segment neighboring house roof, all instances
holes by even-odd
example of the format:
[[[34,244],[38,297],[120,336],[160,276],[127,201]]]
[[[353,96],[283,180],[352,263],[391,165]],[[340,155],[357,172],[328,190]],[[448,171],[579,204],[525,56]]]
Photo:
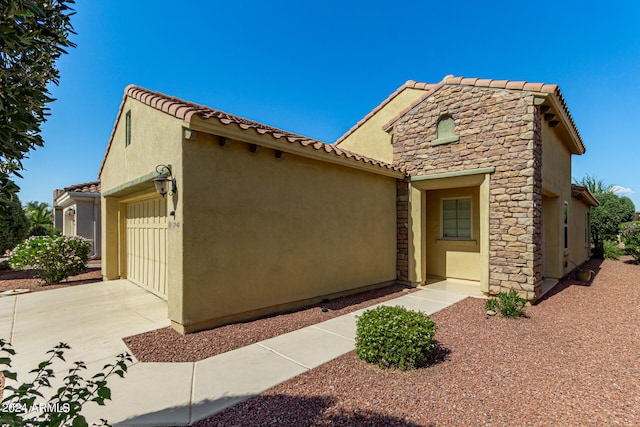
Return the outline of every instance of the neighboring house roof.
[[[577,185],[572,183],[571,188],[572,192],[572,196],[590,206],[596,207],[600,205],[600,202],[596,198],[586,187]]]
[[[90,182],[72,185],[66,187],[62,189],[54,189],[54,202],[61,196],[67,192],[88,193],[100,193],[101,188],[100,185],[100,181],[94,181]]]
[[[422,83],[411,80],[408,80],[380,104],[358,122],[335,142],[337,146],[345,139],[359,128],[378,112],[381,110],[401,93],[407,89],[416,89],[428,91],[435,85],[426,83]]]
[[[534,83],[522,81],[497,80],[487,79],[456,77],[450,75],[445,77],[442,81],[436,84],[425,86],[426,90],[423,96],[403,110],[383,127],[385,131],[392,127],[398,120],[412,109],[441,88],[447,85],[470,86],[484,88],[525,91],[549,95],[557,105],[557,108],[564,117],[569,132],[575,140],[576,147],[580,153],[584,153],[586,149],[577,128],[559,88],[557,84]]]
[[[164,112],[190,124],[193,117],[197,116],[203,119],[217,119],[222,125],[236,125],[242,130],[252,130],[261,135],[267,134],[276,139],[281,139],[283,143],[287,142],[305,147],[309,146],[318,151],[324,151],[330,155],[341,156],[351,160],[370,164],[384,169],[401,172],[399,167],[342,149],[330,144],[272,127],[235,115],[170,96],[133,85],[129,85],[125,89],[124,96],[117,115],[116,124],[119,120],[127,97],[132,98],[160,111]],[[100,168],[99,175],[101,174],[115,134],[115,124]]]

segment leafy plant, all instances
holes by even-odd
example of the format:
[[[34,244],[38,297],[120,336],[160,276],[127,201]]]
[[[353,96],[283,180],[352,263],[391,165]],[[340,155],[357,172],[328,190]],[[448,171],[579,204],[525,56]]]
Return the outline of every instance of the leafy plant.
[[[635,259],[636,264],[640,264],[640,221],[626,223],[621,226],[621,239],[625,245],[625,252],[630,255]]]
[[[593,242],[595,247],[594,252],[594,256],[601,257],[604,255],[604,242],[607,240],[616,240],[620,224],[634,219],[635,213],[635,207],[632,201],[627,197],[622,197],[610,192],[604,193],[596,193],[595,196],[599,201],[600,205],[591,209],[591,230]]]
[[[616,260],[625,253],[624,249],[620,248],[616,242],[609,241],[605,241],[603,247],[603,257],[607,259],[612,259]]]
[[[436,346],[434,338],[436,331],[436,325],[426,313],[411,311],[399,306],[381,306],[365,311],[357,320],[356,341],[356,352],[359,357],[369,363],[374,363],[383,368],[395,367],[403,370],[415,368],[427,365],[431,358]]]
[[[87,368],[83,362],[75,362],[64,379],[64,385],[58,388],[51,398],[43,403],[44,396],[41,390],[45,388],[52,389],[51,380],[55,377],[52,365],[56,359],[64,361],[64,351],[71,348],[66,344],[62,342],[46,353],[50,356],[44,361],[39,363],[37,368],[30,371],[35,376],[33,381],[24,383],[17,387],[5,385],[5,390],[12,394],[2,400],[2,411],[0,411],[0,425],[56,427],[66,425],[70,425],[74,427],[83,427],[88,426],[86,419],[81,413],[83,406],[89,401],[95,402],[99,405],[105,405],[105,400],[111,400],[111,392],[107,385],[107,378],[117,375],[123,378],[127,370],[127,363],[132,364],[132,357],[127,353],[118,355],[115,364],[106,364],[101,371],[89,379],[85,379],[79,373]],[[11,359],[16,353],[10,344],[3,339],[0,339],[0,367],[11,368]],[[17,381],[17,374],[7,369],[0,371],[6,378]],[[108,425],[106,420],[101,420],[102,425]]]
[[[76,46],[68,39],[73,30],[70,19],[74,12],[71,8],[74,0],[13,0],[0,2],[0,59],[2,66],[0,77],[0,96],[2,100],[0,111],[0,193],[8,198],[19,189],[11,179],[12,174],[20,177],[19,172],[22,168],[22,161],[32,149],[43,146],[43,139],[40,133],[40,128],[48,113],[46,105],[52,101],[49,90],[51,84],[58,84],[59,74],[56,64],[61,55],[66,53],[65,49]]]
[[[0,254],[15,247],[19,243],[28,236],[29,223],[28,220],[17,195],[7,199],[0,195]]]
[[[47,285],[58,283],[70,276],[78,274],[85,270],[92,244],[86,239],[79,236],[32,236],[8,253],[10,265],[14,269],[21,269],[32,268],[37,270],[36,276],[44,280]]]
[[[517,291],[512,289],[508,292],[500,292],[498,295],[487,300],[485,304],[485,309],[493,311],[503,317],[515,317],[522,316],[526,313],[524,309],[527,302],[527,300],[520,297]]]
[[[29,237],[30,236],[49,235],[53,229],[53,215],[51,207],[46,203],[42,202],[30,201],[24,208],[25,213],[30,223]]]

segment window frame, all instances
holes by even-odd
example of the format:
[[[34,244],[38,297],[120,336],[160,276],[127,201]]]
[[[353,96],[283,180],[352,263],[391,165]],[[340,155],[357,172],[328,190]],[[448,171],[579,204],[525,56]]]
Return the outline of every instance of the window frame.
[[[449,114],[445,114],[440,117],[436,123],[436,139],[431,142],[431,146],[435,146],[440,145],[452,143],[459,141],[460,137],[455,134],[455,121],[453,117]],[[447,132],[447,135],[441,135],[441,126],[445,120],[450,121],[452,126],[451,133]]]
[[[131,110],[128,110],[125,115],[125,148],[131,145],[131,121],[132,123],[131,116]]]
[[[459,196],[457,197],[446,197],[440,199],[440,239],[448,241],[473,241],[474,232],[473,227],[473,196]],[[462,200],[469,200],[469,236],[445,236],[444,233],[444,209],[445,201],[450,201],[448,200],[453,200],[457,201]],[[458,219],[458,214],[459,210],[456,203],[456,222]],[[459,234],[459,229],[456,223],[456,233]]]
[[[565,251],[569,250],[569,205],[568,201],[564,201],[563,208],[564,221],[563,222],[564,245],[564,249]]]

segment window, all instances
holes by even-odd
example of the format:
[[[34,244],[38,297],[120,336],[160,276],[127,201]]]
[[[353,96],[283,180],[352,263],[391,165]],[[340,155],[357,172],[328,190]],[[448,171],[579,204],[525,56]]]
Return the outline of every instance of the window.
[[[564,204],[564,248],[565,250],[569,249],[568,240],[568,202],[565,201]]]
[[[125,121],[126,131],[125,142],[125,147],[129,146],[131,143],[131,111],[126,112]]]
[[[437,127],[437,131],[436,140],[431,142],[432,147],[433,146],[455,142],[459,141],[459,137],[455,133],[455,123],[453,118],[449,115],[444,115],[438,120]]]
[[[590,248],[590,220],[590,213],[586,211],[585,216],[585,246],[586,248]]]
[[[471,198],[461,198],[457,199],[442,199],[442,237],[446,239],[471,239]]]

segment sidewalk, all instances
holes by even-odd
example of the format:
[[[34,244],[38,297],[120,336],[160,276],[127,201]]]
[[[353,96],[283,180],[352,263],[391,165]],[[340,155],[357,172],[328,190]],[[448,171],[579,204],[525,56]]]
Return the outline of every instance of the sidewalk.
[[[349,314],[194,363],[140,363],[131,368],[126,379],[111,383],[114,400],[102,408],[91,406],[86,413],[96,417],[106,417],[116,426],[188,425],[256,395],[280,383],[325,363],[354,349],[356,325],[356,318],[364,309]],[[401,305],[413,310],[419,310],[431,314],[465,298],[470,295],[479,296],[477,289],[465,285],[453,286],[449,283],[446,290],[438,288],[438,284],[383,303],[381,305]]]
[[[225,408],[252,397],[278,384],[353,350],[357,316],[365,310],[361,310],[194,363],[135,363],[124,378],[114,377],[109,382],[113,398],[104,407],[88,404],[82,412],[91,423],[105,417],[113,426],[161,426],[186,425],[208,417]],[[379,305],[399,305],[431,314],[469,296],[482,296],[475,286],[448,280],[385,302]],[[87,374],[97,371],[106,363],[104,354],[91,357],[92,348],[88,341],[97,340],[101,346],[114,350],[124,343],[114,343],[115,336],[85,338],[81,349],[88,354],[75,354],[71,360],[89,360]],[[137,295],[139,305],[135,310],[139,316],[147,317],[141,310],[145,305],[151,308],[155,316],[141,326],[147,330],[162,323],[157,320],[158,304],[142,295]],[[20,300],[15,303],[15,323],[20,324]],[[13,334],[17,341],[23,341],[26,330],[18,331],[14,328]],[[0,306],[9,304],[8,299],[0,299]],[[112,310],[106,310],[109,315],[117,315]],[[27,295],[12,297],[24,300]],[[22,350],[15,342],[17,351],[23,354]],[[30,346],[29,353],[35,350]]]

